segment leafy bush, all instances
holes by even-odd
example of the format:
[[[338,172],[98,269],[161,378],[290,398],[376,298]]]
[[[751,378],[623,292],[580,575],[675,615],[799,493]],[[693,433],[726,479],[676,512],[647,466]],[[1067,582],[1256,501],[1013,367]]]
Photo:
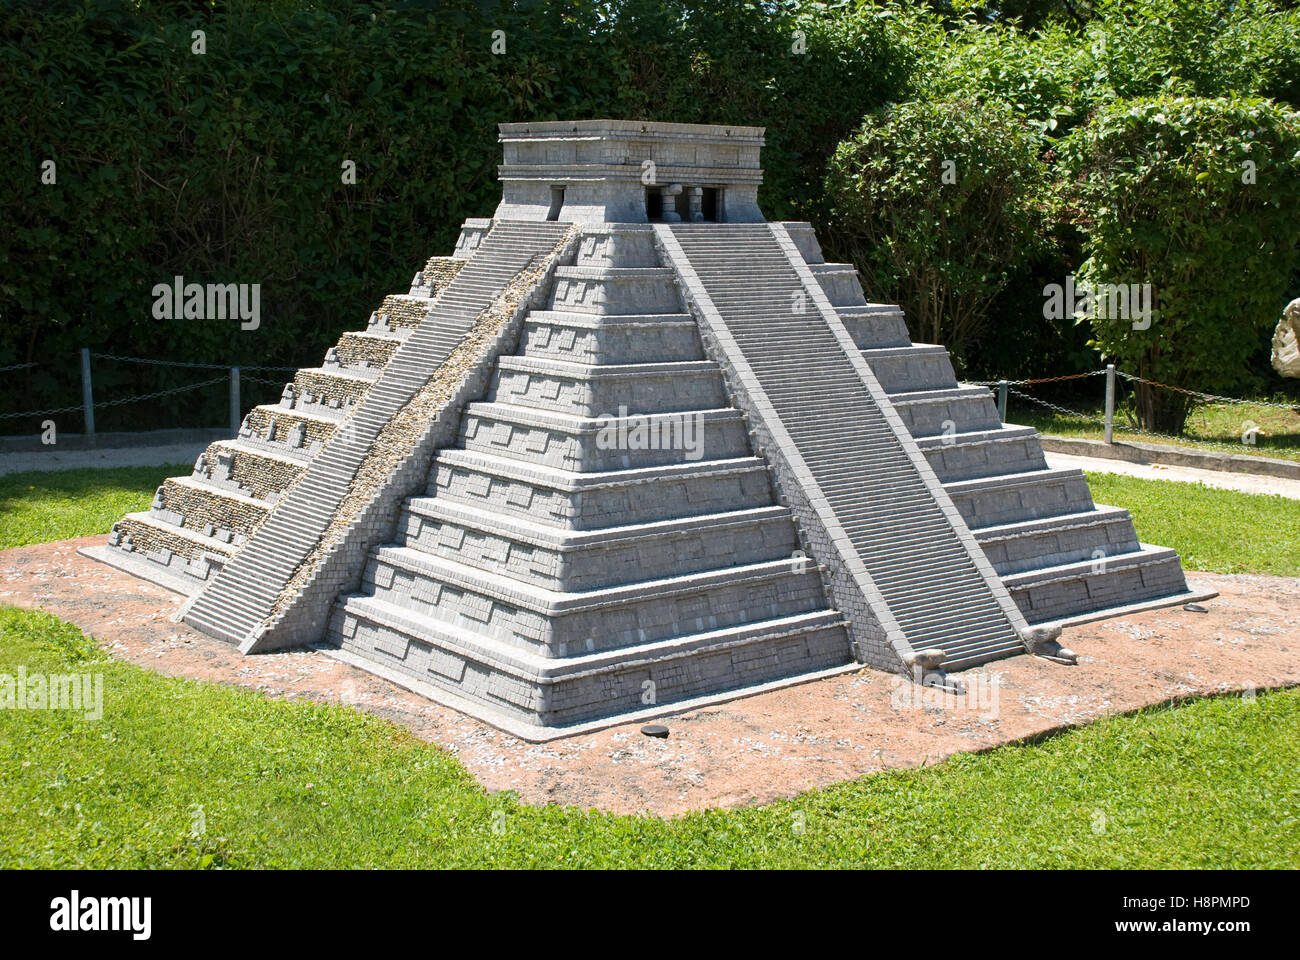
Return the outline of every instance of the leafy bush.
[[[1085,261],[1078,272],[1081,282],[1096,284],[1152,284],[1155,309],[1149,329],[1137,329],[1129,317],[1094,315],[1090,321],[1097,346],[1131,373],[1177,387],[1226,392],[1239,384],[1250,353],[1258,348],[1261,334],[1277,322],[1300,245],[1300,115],[1264,99],[1210,99],[1162,97],[1109,104],[1062,145],[1067,211],[1084,232]],[[1143,386],[1138,393],[1138,415],[1142,427],[1166,433],[1180,433],[1190,408],[1185,395]]]
[[[1060,141],[1107,104],[1133,97],[1264,95],[1297,106],[1300,87],[1300,9],[1268,0],[1211,0],[1193,5],[1181,0],[1105,0],[1085,6],[1038,0],[992,6],[967,0],[933,5],[950,19],[911,13],[895,18],[919,62],[907,97],[918,101],[961,98],[1008,107],[1039,131],[1041,156],[1053,181],[1062,181],[1056,150]],[[1095,368],[1099,357],[1086,343],[1085,326],[1042,318],[1042,290],[1047,283],[1058,283],[1084,260],[1081,231],[1069,216],[1053,216],[1045,226],[1051,244],[1029,259],[987,307],[989,321],[975,342],[964,347],[969,372],[985,376],[1030,376]],[[1234,389],[1280,388],[1269,366],[1266,334],[1246,367],[1238,370]],[[826,251],[832,257],[862,256],[837,246],[832,235]],[[1026,28],[1007,21],[1023,16]]]
[[[840,145],[832,161],[827,190],[832,215],[827,236],[836,249],[848,253],[859,270],[868,298],[902,304],[914,339],[946,344],[959,360],[981,334],[992,299],[1005,288],[1022,258],[1031,254],[1041,244],[1043,167],[1037,160],[1037,134],[1006,106],[960,99],[901,104],[870,114],[860,131]]]

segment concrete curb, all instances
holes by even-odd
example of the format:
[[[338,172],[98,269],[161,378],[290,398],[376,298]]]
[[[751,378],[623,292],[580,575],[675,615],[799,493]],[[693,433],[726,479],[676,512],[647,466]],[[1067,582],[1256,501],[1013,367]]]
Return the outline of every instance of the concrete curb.
[[[1043,449],[1050,452],[1139,463],[1154,463],[1181,466],[1226,472],[1271,476],[1300,481],[1300,462],[1263,457],[1179,448],[1168,444],[1155,444],[1127,441],[1110,444],[1097,440],[1041,435]]]
[[[0,453],[40,452],[53,450],[58,452],[164,446],[179,444],[212,442],[229,438],[229,428],[188,428],[135,432],[97,433],[92,439],[80,434],[58,433],[57,445],[43,445],[39,433],[0,437]]]

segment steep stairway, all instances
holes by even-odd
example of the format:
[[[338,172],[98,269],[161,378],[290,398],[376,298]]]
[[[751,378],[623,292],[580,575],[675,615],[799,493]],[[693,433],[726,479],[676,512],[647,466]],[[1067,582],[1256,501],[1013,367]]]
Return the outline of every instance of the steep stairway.
[[[92,556],[190,597],[200,591],[231,559],[342,422],[350,415],[405,339],[434,306],[440,293],[472,256],[477,243],[471,243],[456,257],[432,257],[414,277],[409,294],[387,296],[363,330],[344,333],[319,367],[299,369],[276,403],[255,406],[245,417],[235,439],[214,442],[200,455],[190,476],[165,480],[148,511],[128,514],[113,526],[107,546],[86,550]],[[461,233],[475,238],[486,229],[481,221],[469,221]]]
[[[963,666],[1023,650],[1017,617],[973,542],[961,529],[933,476],[927,477],[909,437],[887,413],[882,390],[832,326],[797,267],[798,254],[779,243],[778,225],[691,224],[656,227],[666,255],[689,290],[736,378],[772,435],[782,457],[827,527],[830,538],[847,564],[858,561],[867,574],[860,587],[878,621],[902,633],[890,641],[900,654],[899,638],[912,650],[943,648],[949,664]]]
[[[1146,603],[1176,603],[1196,595],[1188,589],[1176,552],[1140,542],[1128,510],[1095,504],[1081,470],[1048,468],[1037,430],[1001,422],[990,390],[958,383],[945,347],[910,343],[902,312],[897,307],[867,303],[850,266],[825,264],[814,234],[808,224],[788,224],[789,231],[912,436],[1029,624],[1093,618]]]
[[[505,289],[510,281],[555,247],[569,227],[566,223],[497,223],[478,248],[474,257],[447,283],[430,312],[403,336],[391,359],[346,420],[346,429],[338,429],[342,416],[294,484],[240,550],[193,601],[183,619],[193,627],[234,642],[244,643],[272,613],[286,584],[323,535],[380,432],[444,362],[476,320]],[[268,431],[267,440],[281,440],[279,432]]]

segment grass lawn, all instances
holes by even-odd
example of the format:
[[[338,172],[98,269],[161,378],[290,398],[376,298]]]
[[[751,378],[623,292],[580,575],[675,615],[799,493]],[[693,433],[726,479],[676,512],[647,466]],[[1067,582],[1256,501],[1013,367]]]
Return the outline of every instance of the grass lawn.
[[[159,676],[132,665],[107,659],[73,627],[45,614],[0,608],[0,673],[102,673],[105,714],[96,722],[70,711],[0,711],[0,867],[861,867],[1300,867],[1300,798],[1293,775],[1300,763],[1300,691],[1207,700],[1103,721],[1038,744],[955,758],[935,768],[876,775],[763,807],[699,813],[672,820],[522,806],[509,794],[485,794],[450,754],[383,720],[348,708],[269,700],[251,691]]]
[[[148,509],[156,489],[166,477],[190,474],[193,465],[174,464],[160,467],[138,467],[26,472],[0,476],[0,549],[104,533],[124,514]]]
[[[1212,404],[1197,408],[1189,418],[1184,437],[1180,439],[1153,436],[1131,429],[1122,413],[1116,412],[1115,439],[1141,442],[1206,448],[1219,452],[1300,460],[1300,415],[1293,410],[1252,404]],[[1034,427],[1044,434],[1104,440],[1104,430],[1101,424],[1054,412],[1014,396],[1009,397],[1007,418],[1010,422]],[[1090,403],[1054,396],[1048,387],[1039,387],[1031,394],[1100,419],[1104,417],[1102,401]],[[1244,423],[1253,422],[1258,428],[1254,444],[1243,444]]]
[[[1300,576],[1300,500],[1205,487],[1193,484],[1151,480],[1106,473],[1088,473],[1088,480],[1095,502],[1124,507],[1132,512],[1141,541],[1176,548],[1186,569],[1225,573],[1261,573],[1292,577]]]

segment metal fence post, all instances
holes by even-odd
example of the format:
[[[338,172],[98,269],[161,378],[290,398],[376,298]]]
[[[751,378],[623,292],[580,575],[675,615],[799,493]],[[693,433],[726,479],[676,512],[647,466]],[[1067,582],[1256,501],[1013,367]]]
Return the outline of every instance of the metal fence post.
[[[1008,382],[1006,379],[998,381],[997,403],[1000,423],[1005,425],[1007,416]]]
[[[1116,373],[1114,364],[1108,364],[1106,368],[1105,415],[1104,438],[1106,444],[1113,444],[1114,412]]]
[[[229,403],[229,413],[232,435],[238,435],[242,419],[241,414],[242,407],[240,400],[240,367],[236,366],[230,368]]]
[[[84,430],[88,444],[94,445],[95,440],[95,428],[93,394],[89,348],[80,348]]]

